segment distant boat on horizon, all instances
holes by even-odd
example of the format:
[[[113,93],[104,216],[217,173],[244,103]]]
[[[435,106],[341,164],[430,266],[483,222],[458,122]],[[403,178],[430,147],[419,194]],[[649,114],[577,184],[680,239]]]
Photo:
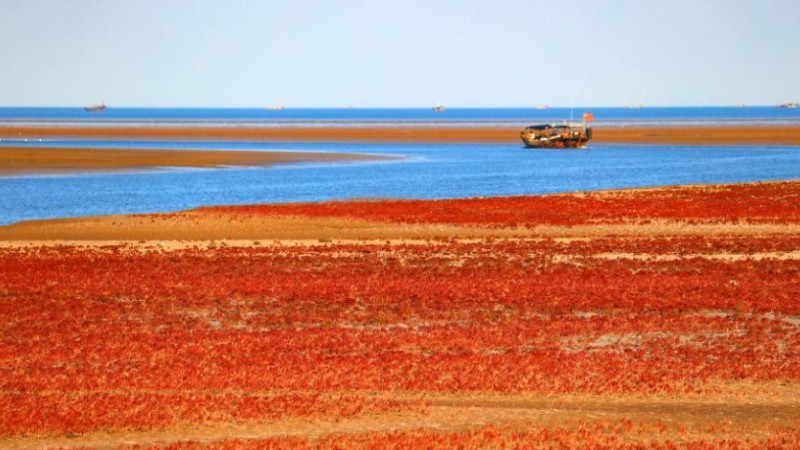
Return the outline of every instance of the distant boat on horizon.
[[[439,104],[436,105],[432,107],[433,111],[437,112],[441,112],[445,111],[445,107],[443,105]]]
[[[285,109],[285,106],[281,104],[282,105],[272,106],[268,106],[264,108],[265,110],[280,111]]]
[[[778,108],[785,109],[797,109],[799,105],[795,102],[789,102],[791,103],[786,103],[777,105]]]
[[[107,106],[103,103],[101,103],[102,104],[88,106],[84,107],[84,110],[88,112],[101,112],[106,110]]]
[[[535,109],[538,110],[546,110],[550,109],[550,106],[546,104],[544,105],[536,106]]]
[[[629,105],[624,106],[629,109],[639,109],[643,108],[643,104],[642,102],[638,102],[640,103]]]

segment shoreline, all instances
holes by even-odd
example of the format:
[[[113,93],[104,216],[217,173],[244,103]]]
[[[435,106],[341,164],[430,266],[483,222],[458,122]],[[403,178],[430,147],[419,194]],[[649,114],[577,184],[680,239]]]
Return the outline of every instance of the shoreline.
[[[431,127],[410,126],[390,127],[222,127],[172,127],[164,126],[142,127],[108,126],[11,126],[0,126],[0,138],[17,140],[52,138],[103,139],[162,139],[195,140],[219,139],[224,140],[252,140],[280,142],[342,142],[365,143],[519,143],[519,126],[457,127],[453,126]],[[611,127],[595,126],[593,143],[695,145],[800,145],[800,126],[737,125],[721,126],[647,126]]]
[[[800,190],[800,180],[780,181],[701,185],[672,185],[522,196],[428,200],[391,199],[211,206],[161,213],[123,214],[30,220],[0,225],[0,248],[14,242],[40,245],[44,242],[95,242],[99,245],[142,242],[237,242],[244,246],[259,246],[281,241],[321,243],[375,240],[395,241],[451,239],[533,239],[548,238],[565,239],[625,235],[658,236],[662,235],[693,236],[720,233],[750,235],[797,235],[800,231],[800,221],[789,215],[784,222],[764,222],[757,220],[739,224],[731,216],[720,223],[714,216],[692,215],[675,220],[679,216],[652,217],[641,224],[636,216],[616,218],[608,216],[568,220],[558,211],[549,218],[527,223],[512,213],[497,223],[454,220],[425,219],[424,210],[470,211],[469,217],[477,210],[495,213],[500,209],[510,211],[547,208],[557,211],[585,202],[587,207],[599,199],[609,206],[616,202],[626,205],[631,201],[644,201],[648,208],[663,207],[665,202],[678,201],[671,208],[683,210],[680,198],[689,196],[718,207],[720,202],[730,203],[730,194],[745,199],[748,195],[795,196]],[[411,217],[415,211],[423,216],[420,221],[400,219]],[[620,211],[629,210],[628,206],[621,206]]]
[[[264,167],[281,164],[312,162],[332,162],[377,161],[395,159],[391,157],[346,153],[271,151],[186,150],[90,148],[52,147],[0,147],[0,177],[15,176],[148,170],[169,167],[178,168]]]
[[[800,411],[798,362],[800,241],[800,181],[704,185],[451,200],[364,200],[206,207],[163,214],[141,214],[31,222],[0,228],[0,286],[5,314],[6,402],[0,402],[0,415],[9,425],[0,435],[1,448],[170,448],[194,441],[208,448],[313,448],[316,442],[328,447],[418,447],[420,442],[446,443],[441,447],[549,447],[584,441],[606,448],[649,445],[766,448],[799,440]]]

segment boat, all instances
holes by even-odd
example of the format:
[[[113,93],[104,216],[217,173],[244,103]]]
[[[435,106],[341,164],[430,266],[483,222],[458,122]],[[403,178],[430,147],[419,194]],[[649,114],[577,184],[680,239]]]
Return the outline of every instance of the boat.
[[[795,102],[790,102],[792,103],[786,103],[778,105],[777,106],[778,108],[785,109],[797,109],[799,105]]]
[[[285,106],[283,105],[278,105],[276,106],[268,106],[263,109],[267,110],[276,111],[281,111],[285,109]]]
[[[561,125],[545,124],[529,126],[521,131],[520,136],[526,148],[584,148],[586,144],[592,137],[592,129],[585,122],[580,124],[566,123]]]
[[[536,106],[535,109],[538,110],[548,110],[550,108],[549,105],[545,104],[545,105]]]
[[[84,107],[84,110],[88,112],[101,112],[106,110],[107,108],[105,104],[101,102],[101,104],[89,106]]]
[[[443,105],[439,104],[436,105],[432,107],[433,111],[437,112],[441,112],[445,111],[445,107]]]

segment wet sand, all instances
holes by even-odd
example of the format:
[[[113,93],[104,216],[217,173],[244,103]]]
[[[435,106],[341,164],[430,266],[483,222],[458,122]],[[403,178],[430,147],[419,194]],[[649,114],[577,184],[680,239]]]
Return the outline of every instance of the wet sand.
[[[65,138],[126,140],[134,139],[225,140],[246,140],[268,142],[352,142],[375,143],[503,143],[520,145],[518,128],[502,127],[330,127],[307,128],[295,127],[271,128],[209,127],[129,127],[109,126],[87,127],[39,126],[0,126],[0,139],[42,139]],[[391,158],[378,156],[316,152],[262,152],[143,149],[83,148],[38,148],[19,145],[0,148],[0,176],[43,173],[57,173],[151,169],[157,167],[184,167],[265,166],[282,163],[378,160]],[[696,145],[800,145],[800,127],[742,126],[720,127],[682,127],[658,126],[654,127],[595,127],[593,143]]]
[[[1,126],[0,139],[79,138],[90,139],[175,139],[198,140],[202,139],[314,142],[366,142],[377,143],[392,142],[417,143],[519,143],[519,127],[498,126],[490,127],[168,127],[131,127],[109,126],[84,127],[46,126]],[[689,126],[612,127],[595,125],[593,143],[700,145],[800,145],[800,127],[782,126]]]
[[[324,162],[392,159],[387,157],[368,155],[316,152],[264,152],[242,151],[209,151],[142,149],[130,150],[99,148],[60,148],[0,147],[0,176],[42,173],[60,173],[98,171],[141,170],[162,167],[177,167],[210,168],[230,166],[265,166],[286,163],[313,162]]]
[[[105,430],[68,436],[39,436],[0,439],[1,448],[12,450],[45,449],[117,449],[133,443],[142,443],[168,445],[188,441],[212,444],[240,438],[244,443],[259,439],[278,439],[288,437],[322,439],[331,435],[354,435],[370,433],[405,433],[429,429],[438,433],[463,433],[489,423],[521,430],[574,427],[579,424],[628,420],[643,428],[668,418],[691,430],[693,438],[715,439],[721,435],[731,438],[759,438],[759,426],[786,426],[797,418],[798,400],[788,388],[780,389],[773,395],[754,395],[751,388],[738,392],[737,385],[726,395],[688,395],[678,398],[659,396],[629,396],[498,394],[474,393],[368,394],[373,397],[397,400],[426,400],[430,405],[422,412],[412,411],[361,416],[343,419],[287,419],[275,421],[243,421],[232,423],[183,424],[160,429]],[[728,424],[736,426],[718,430],[710,427],[723,416]],[[632,432],[628,439],[643,439]],[[682,438],[688,438],[684,430]]]
[[[635,274],[664,271],[660,283],[674,282],[676,273],[696,271],[708,277],[708,297],[714,296],[720,280],[734,287],[745,282],[748,268],[773,263],[776,272],[796,270],[800,255],[794,236],[800,236],[800,220],[770,223],[718,222],[657,218],[616,224],[546,225],[502,228],[451,224],[384,222],[345,217],[239,213],[209,207],[175,213],[124,215],[24,222],[0,228],[0,253],[9,269],[17,265],[50,271],[6,277],[0,285],[10,306],[4,326],[23,344],[9,363],[24,367],[71,367],[63,376],[77,380],[116,379],[109,372],[134,360],[146,378],[165,360],[182,370],[181,354],[191,351],[199,374],[219,364],[214,348],[229,345],[255,357],[248,366],[226,357],[224,373],[258,373],[265,358],[299,365],[289,352],[316,357],[307,341],[319,345],[328,326],[344,350],[324,353],[325,365],[341,364],[347,376],[362,367],[352,362],[366,354],[390,354],[444,380],[455,369],[426,362],[445,351],[508,367],[541,342],[519,339],[529,321],[549,335],[546,342],[566,357],[582,351],[587,359],[600,352],[629,369],[642,355],[655,361],[673,354],[687,362],[705,345],[704,355],[728,355],[732,362],[776,341],[772,357],[784,362],[780,379],[762,379],[757,375],[687,380],[687,391],[536,392],[465,389],[403,390],[394,387],[344,388],[334,394],[398,402],[404,406],[395,411],[364,413],[346,417],[329,415],[285,416],[241,418],[211,415],[232,391],[255,402],[288,394],[317,393],[322,400],[335,393],[316,388],[229,384],[226,389],[164,376],[156,389],[122,382],[67,390],[60,385],[6,395],[12,400],[44,396],[56,407],[84,397],[89,411],[96,400],[124,395],[143,400],[157,398],[168,412],[171,399],[204,398],[209,420],[126,426],[122,421],[100,426],[108,413],[82,431],[36,431],[59,413],[50,413],[26,435],[0,432],[0,448],[20,450],[45,448],[98,449],[204,445],[226,447],[234,439],[252,448],[267,439],[276,446],[340,439],[347,443],[383,435],[401,438],[426,433],[458,443],[459,436],[489,427],[491,433],[542,432],[562,437],[564,430],[578,430],[574,442],[591,442],[601,433],[616,433],[618,444],[671,447],[671,441],[723,449],[744,441],[756,449],[774,442],[796,442],[800,404],[792,343],[800,322],[797,313],[736,309],[704,309],[702,299],[676,298],[682,310],[649,310],[636,304],[615,310],[581,307],[554,313],[536,305],[503,309],[478,297],[492,279],[480,278],[450,295],[478,298],[461,307],[457,301],[412,300],[443,305],[416,315],[396,306],[400,282],[383,283],[387,273],[401,272],[403,284],[418,281],[415,274],[445,278],[462,271],[471,275],[496,271],[509,279],[522,273],[541,279],[559,277],[575,266],[582,277],[596,273],[610,260]],[[357,297],[344,309],[329,291],[309,291],[329,279],[358,289],[362,281],[343,278],[351,266],[363,272],[384,266],[371,277],[381,295]],[[616,190],[593,193],[601,199],[638,198],[666,190],[682,197],[724,188],[718,185]],[[247,284],[268,272],[285,273],[297,286],[288,299],[281,291],[256,291]],[[274,336],[292,343],[267,356],[253,350],[256,341]],[[777,209],[798,204],[778,188],[798,185],[780,182],[747,184],[772,187]],[[792,285],[749,284],[765,295],[791,296]],[[515,251],[516,246],[550,240],[581,245]],[[630,375],[588,364],[586,379]],[[667,244],[683,237],[701,237],[705,246],[688,249]],[[441,351],[431,343],[469,326],[468,338],[443,342]],[[224,278],[216,272],[235,266],[242,269],[228,278],[235,289],[217,284]],[[64,311],[27,305],[54,297]],[[580,248],[611,241],[611,252],[594,253]],[[49,329],[53,340],[57,350],[37,351]],[[170,339],[186,326],[187,351]],[[708,244],[722,238],[751,244],[730,249],[724,244]],[[78,264],[95,277],[73,276],[69,264]],[[52,352],[68,362],[46,365],[40,362]],[[30,294],[17,294],[20,283],[42,286]],[[197,298],[186,285],[211,287]],[[558,335],[546,323],[571,323]],[[552,194],[578,201],[588,193]],[[635,241],[649,241],[634,253],[625,253]],[[772,238],[786,241],[785,247],[763,246]],[[141,354],[105,359],[132,348]],[[123,274],[120,290],[107,281]],[[575,298],[596,297],[594,292],[576,291]],[[602,281],[614,280],[621,273],[614,268]],[[673,376],[667,371],[652,375],[653,379]],[[137,291],[139,285],[154,285],[155,289]],[[741,201],[759,203],[740,192]],[[526,364],[524,371],[542,370]]]
[[[746,237],[773,236],[795,236],[800,234],[800,224],[694,224],[681,221],[618,225],[550,226],[504,229],[475,226],[391,223],[344,218],[318,218],[298,216],[278,217],[245,217],[227,213],[199,213],[189,211],[175,214],[125,215],[26,221],[0,227],[0,249],[66,245],[97,247],[129,245],[134,247],[172,249],[222,246],[239,247],[271,247],[277,245],[315,245],[361,244],[378,242],[390,245],[430,244],[434,242],[448,242],[454,238],[465,243],[487,239],[506,239],[519,241],[549,239],[564,241],[625,237],[642,238],[733,236]],[[800,259],[800,251],[756,254],[696,254],[687,256],[702,258],[743,259]],[[625,253],[605,253],[594,256],[605,259],[626,258],[652,258],[652,255],[633,255]]]
[[[590,239],[624,236],[633,237],[698,236],[783,236],[800,234],[800,223],[740,223],[735,221],[702,223],[702,221],[652,218],[642,221],[628,221],[620,223],[591,223],[568,225],[544,224],[516,227],[500,227],[488,225],[445,223],[410,223],[331,215],[312,216],[296,213],[255,214],[211,207],[168,213],[117,215],[25,221],[0,227],[0,247],[22,247],[44,245],[48,243],[99,246],[118,244],[158,243],[177,248],[202,242],[224,242],[228,245],[248,247],[269,246],[276,242],[316,245],[320,243],[377,241],[404,243],[446,239]],[[597,198],[643,198],[652,193],[671,191],[679,195],[696,195],[726,186],[790,186],[789,182],[745,183],[731,185],[695,185],[598,191],[591,193]],[[587,193],[578,192],[543,196],[581,200]],[[360,201],[343,201],[339,205],[362,205]],[[379,201],[375,201],[374,208],[386,207]]]

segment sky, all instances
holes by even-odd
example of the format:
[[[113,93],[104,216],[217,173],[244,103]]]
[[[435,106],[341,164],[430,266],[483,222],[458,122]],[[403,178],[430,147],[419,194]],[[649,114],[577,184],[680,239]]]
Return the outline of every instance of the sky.
[[[528,1],[418,0],[313,1],[101,0],[0,0],[0,106],[81,106],[103,102],[114,107],[262,107],[283,104],[289,107],[429,107],[437,103],[452,107],[615,106],[642,102],[645,106],[714,105],[769,105],[800,100],[800,0],[532,0]]]

